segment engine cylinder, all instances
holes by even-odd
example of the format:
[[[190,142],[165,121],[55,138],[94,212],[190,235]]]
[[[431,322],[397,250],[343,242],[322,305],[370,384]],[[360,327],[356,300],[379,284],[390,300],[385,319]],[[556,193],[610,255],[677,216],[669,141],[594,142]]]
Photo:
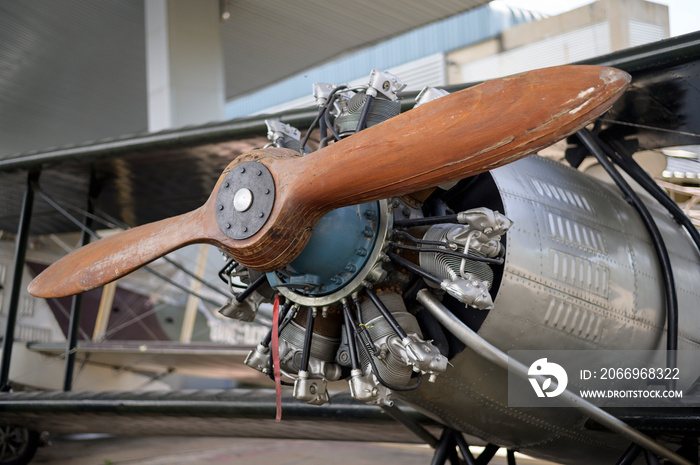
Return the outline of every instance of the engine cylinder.
[[[340,339],[327,337],[315,332],[312,338],[310,356],[322,361],[331,362],[335,359],[335,354],[340,344]],[[280,334],[280,338],[285,340],[291,345],[299,349],[303,348],[305,335],[306,330],[295,322],[293,321],[286,326]],[[299,369],[300,364],[295,368]],[[301,360],[299,354],[299,362]]]
[[[341,134],[351,134],[355,132],[362,113],[362,109],[367,98],[365,92],[359,92],[349,99],[347,105],[336,119],[335,124],[337,131]],[[399,114],[401,106],[400,102],[381,98],[376,98],[372,101],[367,118],[366,126],[369,127],[380,123]]]
[[[412,372],[412,368],[404,363],[401,359],[388,348],[387,339],[396,336],[394,330],[371,301],[367,300],[362,305],[363,322],[373,342],[381,351],[381,359],[374,357],[374,362],[382,380],[390,384],[402,387],[408,385]],[[415,333],[422,338],[421,330],[415,317],[407,311],[401,296],[393,292],[378,293],[379,298],[384,304],[407,334]],[[365,350],[360,350],[361,360],[364,371],[368,370],[370,362]]]
[[[459,277],[462,259],[455,256],[437,252],[420,252],[420,265],[435,275],[443,277]],[[486,263],[465,259],[464,272],[472,274],[478,279],[485,282],[490,289],[494,279],[493,269]],[[445,242],[451,231],[465,227],[461,225],[447,224],[438,224],[432,226],[428,229],[423,237],[424,240]],[[477,256],[484,256],[481,252],[475,251],[470,251],[469,254]],[[424,247],[425,248],[435,248],[434,246]]]

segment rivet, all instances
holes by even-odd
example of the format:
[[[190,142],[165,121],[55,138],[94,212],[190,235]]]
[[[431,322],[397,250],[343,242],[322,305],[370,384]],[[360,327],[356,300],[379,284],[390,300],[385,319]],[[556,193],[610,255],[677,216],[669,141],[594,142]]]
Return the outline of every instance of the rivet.
[[[248,231],[248,228],[247,227],[243,227],[243,231],[244,233]]]
[[[224,205],[219,205],[218,208],[220,211],[224,209]]]
[[[225,182],[224,184],[224,188],[228,188],[230,185],[230,183],[229,182]]]
[[[258,214],[259,218],[263,218],[265,216],[264,213],[261,212]]]
[[[258,169],[257,171],[256,169],[256,174],[257,176],[261,176],[262,175],[262,171]]]
[[[243,167],[241,167],[240,173],[242,174],[246,172],[246,169]]]
[[[229,229],[231,228],[231,224],[230,223],[226,223],[225,227],[227,228],[225,229]]]
[[[269,189],[265,189],[265,194],[269,194],[270,192],[270,190]]]

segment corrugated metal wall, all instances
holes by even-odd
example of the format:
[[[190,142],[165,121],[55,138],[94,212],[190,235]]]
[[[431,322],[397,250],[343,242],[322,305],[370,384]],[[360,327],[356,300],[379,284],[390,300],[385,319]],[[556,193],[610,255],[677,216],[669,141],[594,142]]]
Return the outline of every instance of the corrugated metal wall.
[[[649,43],[664,39],[666,36],[664,27],[658,24],[654,24],[634,19],[630,19],[628,23],[629,31],[629,46],[632,47]]]
[[[582,60],[611,52],[611,43],[609,21],[602,21],[589,26],[564,33],[496,55],[488,57],[468,63],[462,66],[462,77],[465,82],[471,82],[494,78],[533,69],[564,64]]]

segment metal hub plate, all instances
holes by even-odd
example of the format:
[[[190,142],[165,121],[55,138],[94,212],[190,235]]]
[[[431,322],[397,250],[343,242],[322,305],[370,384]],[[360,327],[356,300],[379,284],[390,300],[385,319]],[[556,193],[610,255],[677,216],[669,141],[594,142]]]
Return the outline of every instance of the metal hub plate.
[[[252,161],[242,163],[231,170],[220,185],[216,200],[216,216],[218,224],[223,232],[232,239],[245,239],[254,235],[263,227],[270,215],[274,203],[275,193],[274,179],[269,171],[263,164]]]

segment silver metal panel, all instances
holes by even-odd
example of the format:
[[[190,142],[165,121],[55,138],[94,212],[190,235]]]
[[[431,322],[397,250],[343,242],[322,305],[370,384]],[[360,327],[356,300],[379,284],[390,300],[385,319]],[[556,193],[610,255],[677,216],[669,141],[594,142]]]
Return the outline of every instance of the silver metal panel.
[[[652,245],[637,214],[622,198],[615,187],[601,182],[561,164],[534,155],[491,172],[497,186],[506,214],[514,223],[507,236],[507,252],[503,279],[493,308],[478,331],[480,335],[503,351],[519,349],[652,349],[665,347],[665,313],[662,284]],[[539,457],[566,463],[600,463],[615,461],[629,444],[613,435],[584,429],[585,417],[571,409],[507,408],[507,373],[467,349],[452,359],[453,369],[448,369],[434,385],[425,383],[418,392],[401,394],[401,398],[415,406],[443,417],[453,426],[494,443],[508,446]],[[654,201],[644,196],[669,249],[676,279],[680,318],[679,349],[697,348],[700,332],[697,284],[700,280],[700,257],[684,233]],[[623,360],[605,360],[607,366],[622,366]]]
[[[467,349],[449,361],[454,364],[433,384],[424,383],[419,390],[394,395],[425,414],[441,421],[454,428],[499,446],[511,448],[535,457],[568,464],[614,463],[629,444],[608,433],[583,430],[586,417],[574,410],[564,408],[538,409],[511,408],[507,406],[508,387],[506,371],[485,360],[482,356]]]
[[[493,173],[504,203],[505,213],[516,223],[508,235],[508,254],[503,283],[496,299],[496,305],[480,330],[480,334],[504,350],[557,347],[563,349],[603,348],[646,349],[665,347],[664,331],[665,315],[662,284],[653,248],[638,215],[620,196],[615,187],[602,183],[560,164],[537,157],[530,158]],[[700,328],[697,322],[697,293],[691,285],[700,279],[698,255],[685,235],[662,208],[647,197],[647,203],[659,226],[669,248],[677,281],[682,330],[680,348],[693,348],[697,345]],[[514,339],[512,334],[524,334]]]

